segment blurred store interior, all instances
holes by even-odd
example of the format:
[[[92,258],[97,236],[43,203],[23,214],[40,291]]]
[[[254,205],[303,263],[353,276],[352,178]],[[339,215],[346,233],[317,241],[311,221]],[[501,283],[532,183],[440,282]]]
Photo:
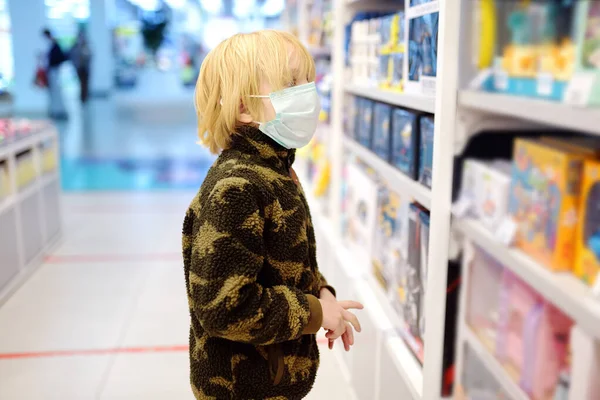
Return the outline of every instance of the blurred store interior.
[[[358,313],[364,328],[350,352],[328,348],[324,332],[318,336],[322,364],[310,399],[600,400],[600,17],[600,1],[587,0],[0,0],[0,400],[194,399],[189,382],[189,315],[181,253],[181,233],[184,214],[216,157],[198,144],[194,91],[202,60],[218,43],[236,33],[268,29],[288,30],[300,38],[315,60],[322,111],[314,141],[298,151],[295,167],[309,202],[317,236],[319,268],[337,290],[338,298],[361,300],[366,309]]]

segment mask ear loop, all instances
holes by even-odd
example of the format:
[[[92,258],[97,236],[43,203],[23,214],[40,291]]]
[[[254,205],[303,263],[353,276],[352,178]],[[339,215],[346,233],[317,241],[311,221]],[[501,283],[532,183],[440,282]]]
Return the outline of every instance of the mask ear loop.
[[[248,95],[248,97],[255,98],[270,98],[270,96],[268,95]],[[258,123],[259,125],[263,125],[264,123],[265,122],[253,121],[254,123]]]

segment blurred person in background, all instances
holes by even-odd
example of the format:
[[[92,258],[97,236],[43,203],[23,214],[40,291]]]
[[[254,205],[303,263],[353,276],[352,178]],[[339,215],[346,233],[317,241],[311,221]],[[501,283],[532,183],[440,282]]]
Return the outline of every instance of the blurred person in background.
[[[72,62],[76,70],[80,85],[80,99],[82,104],[84,104],[88,101],[89,93],[90,69],[92,55],[86,33],[84,28],[80,28],[76,41],[70,52]]]
[[[49,45],[46,58],[47,64],[48,90],[49,94],[49,114],[51,118],[59,120],[66,120],[68,117],[65,107],[60,79],[60,66],[68,59],[49,29],[44,29],[43,34]]]

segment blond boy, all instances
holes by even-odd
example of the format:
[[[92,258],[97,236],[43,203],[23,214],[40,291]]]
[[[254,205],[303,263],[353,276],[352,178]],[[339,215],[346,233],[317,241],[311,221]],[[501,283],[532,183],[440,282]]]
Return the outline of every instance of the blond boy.
[[[217,46],[205,59],[198,80],[195,99],[199,120],[199,135],[202,143],[219,156],[187,211],[183,229],[183,255],[191,318],[190,341],[191,382],[196,399],[303,399],[312,388],[319,362],[316,332],[322,328],[326,329],[331,347],[337,338],[341,338],[347,351],[353,343],[353,328],[360,332],[359,320],[347,310],[363,307],[357,302],[337,302],[335,293],[318,270],[314,232],[308,205],[292,168],[296,148],[306,145],[314,134],[320,109],[319,100],[314,83],[315,73],[314,62],[308,52],[293,35],[275,31],[261,31],[256,33],[236,35]]]

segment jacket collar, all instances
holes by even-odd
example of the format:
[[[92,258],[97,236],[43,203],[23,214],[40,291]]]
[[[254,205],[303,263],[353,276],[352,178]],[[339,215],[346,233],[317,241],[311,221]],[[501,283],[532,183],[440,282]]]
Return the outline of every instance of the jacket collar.
[[[295,160],[296,149],[288,149],[282,146],[266,135],[257,128],[249,125],[244,125],[237,128],[232,138],[231,149],[239,151],[245,154],[249,154],[258,156],[274,166],[280,168],[290,169]]]

